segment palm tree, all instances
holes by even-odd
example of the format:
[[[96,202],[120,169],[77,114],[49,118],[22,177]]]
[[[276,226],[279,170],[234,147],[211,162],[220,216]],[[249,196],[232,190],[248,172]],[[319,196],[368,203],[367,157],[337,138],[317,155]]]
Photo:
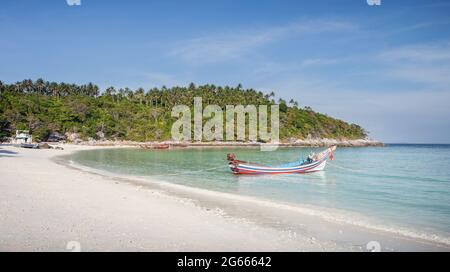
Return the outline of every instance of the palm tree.
[[[143,99],[144,101],[145,96],[145,92],[143,88],[139,88],[135,93],[135,97],[139,100],[139,104],[142,104]]]
[[[127,86],[124,91],[125,97],[129,100],[131,101],[133,99],[134,95],[134,94]]]
[[[40,78],[36,80],[35,84],[36,90],[39,94],[44,95],[46,92],[45,88],[46,86],[44,80],[41,78]]]
[[[116,91],[114,87],[108,87],[105,91],[105,95],[111,97],[113,102],[117,102],[116,99]]]
[[[52,96],[56,97],[58,100],[61,94],[61,91],[59,85],[55,82],[51,82],[49,85],[49,90]]]

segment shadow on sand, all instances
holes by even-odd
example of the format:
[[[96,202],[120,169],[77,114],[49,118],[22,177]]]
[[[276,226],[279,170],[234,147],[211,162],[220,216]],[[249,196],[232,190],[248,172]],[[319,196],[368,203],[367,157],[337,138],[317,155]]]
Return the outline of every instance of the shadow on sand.
[[[0,155],[13,155],[18,154],[18,152],[7,150],[2,150],[0,147]]]

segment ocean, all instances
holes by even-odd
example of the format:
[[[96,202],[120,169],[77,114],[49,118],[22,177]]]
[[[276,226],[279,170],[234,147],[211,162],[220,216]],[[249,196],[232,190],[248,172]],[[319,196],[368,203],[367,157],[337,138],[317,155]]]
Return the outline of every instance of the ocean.
[[[117,174],[153,178],[166,182],[209,190],[259,198],[270,201],[298,205],[304,205],[348,217],[352,223],[364,218],[364,224],[416,233],[438,240],[443,239],[450,242],[450,145],[390,144],[384,147],[338,148],[334,155],[334,160],[329,162],[323,172],[304,174],[249,176],[233,175],[227,166],[226,153],[234,153],[238,159],[270,165],[280,164],[304,158],[312,151],[319,152],[321,148],[281,148],[272,152],[263,152],[256,148],[191,148],[168,150],[110,149],[81,151],[72,155],[71,160],[77,164]]]

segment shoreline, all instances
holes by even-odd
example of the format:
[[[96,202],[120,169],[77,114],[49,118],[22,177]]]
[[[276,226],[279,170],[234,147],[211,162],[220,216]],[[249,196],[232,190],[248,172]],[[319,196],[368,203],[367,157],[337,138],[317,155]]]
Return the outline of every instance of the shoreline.
[[[386,145],[379,141],[368,139],[340,140],[324,138],[322,139],[308,139],[304,140],[300,139],[292,139],[274,144],[269,143],[249,142],[232,142],[222,141],[200,142],[180,142],[168,140],[166,141],[153,141],[145,142],[110,140],[96,140],[92,139],[86,140],[75,139],[69,144],[88,146],[123,146],[138,147],[144,145],[153,146],[164,145],[168,145],[171,147],[183,148],[196,147],[258,147],[266,145],[277,145],[280,147],[327,147],[335,145],[339,147],[381,147]],[[59,143],[48,143],[51,144],[61,144]]]
[[[115,194],[123,195],[127,191],[127,197],[133,198],[142,193],[146,195],[142,202],[160,208],[164,208],[166,204],[173,205],[177,202],[180,206],[169,212],[178,215],[189,221],[185,212],[180,215],[180,210],[188,210],[188,214],[195,214],[200,213],[209,224],[213,224],[218,230],[207,228],[206,233],[214,235],[231,231],[222,229],[222,223],[235,229],[229,233],[229,237],[236,237],[243,232],[247,235],[259,237],[258,241],[249,241],[242,243],[243,236],[237,239],[223,237],[218,241],[218,245],[210,245],[210,235],[199,235],[199,242],[191,242],[190,247],[178,248],[178,250],[197,250],[201,251],[210,250],[241,250],[262,251],[266,250],[299,251],[365,251],[366,243],[373,240],[380,241],[383,250],[409,250],[448,251],[450,246],[439,243],[366,228],[341,222],[332,222],[325,220],[316,214],[308,214],[308,210],[299,210],[283,204],[269,203],[262,200],[238,196],[233,196],[213,191],[204,192],[200,189],[166,183],[153,179],[115,175],[110,173],[92,173],[93,169],[76,169],[78,165],[65,166],[56,164],[54,160],[59,160],[61,156],[68,156],[74,152],[81,150],[104,148],[125,148],[131,146],[107,147],[71,145],[63,145],[66,150],[27,150],[8,147],[7,150],[24,151],[22,158],[26,158],[34,155],[41,158],[38,163],[41,167],[59,168],[57,175],[64,173],[65,179],[74,180],[67,185],[76,188],[78,183],[84,183],[83,179],[96,180],[95,185],[105,189],[111,186],[116,187],[121,187],[119,191],[113,190]],[[141,248],[141,250],[164,250],[166,243],[160,241],[158,246]],[[86,249],[91,250],[111,250],[107,243],[104,245]],[[193,235],[183,230],[177,229],[188,236],[176,241],[183,243],[183,239],[191,240]],[[200,227],[205,221],[195,222],[190,221],[191,226]],[[87,194],[86,189],[95,192],[95,188],[86,187],[79,192]],[[28,173],[27,178],[36,178],[40,173]],[[160,215],[159,221],[168,223],[169,219]],[[0,248],[4,250],[1,242],[6,238],[2,236],[0,240]],[[110,198],[107,205],[116,206]],[[48,186],[53,186],[54,182],[47,180]],[[151,225],[151,220],[147,218],[144,222]],[[31,164],[36,163],[36,158],[31,158]],[[11,181],[11,176],[6,175],[7,180]],[[98,224],[93,224],[93,228],[97,229]],[[119,224],[121,228],[130,228]],[[267,246],[267,241],[271,241],[271,245]],[[177,250],[172,247],[166,250]],[[78,202],[79,197],[73,196]],[[65,189],[62,194],[68,194]],[[132,210],[137,207],[127,207]],[[253,244],[250,248],[245,246]],[[56,208],[53,212],[59,212]]]

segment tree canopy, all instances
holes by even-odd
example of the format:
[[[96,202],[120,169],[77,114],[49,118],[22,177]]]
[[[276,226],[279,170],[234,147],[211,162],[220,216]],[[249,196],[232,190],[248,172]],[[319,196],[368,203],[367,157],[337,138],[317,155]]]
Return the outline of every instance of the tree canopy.
[[[0,139],[11,136],[16,129],[29,129],[37,140],[45,141],[52,131],[62,134],[67,132],[80,134],[82,138],[97,138],[101,135],[108,139],[129,140],[138,141],[169,140],[171,127],[175,119],[171,117],[171,107],[181,104],[193,106],[194,97],[202,97],[204,104],[215,104],[221,106],[224,110],[226,105],[269,105],[274,104],[275,92],[267,94],[253,89],[243,89],[240,84],[236,87],[208,85],[197,86],[192,83],[186,87],[170,87],[152,88],[148,90],[141,88],[136,89],[107,87],[102,93],[98,86],[92,83],[81,85],[51,82],[40,79],[35,81],[28,79],[12,84],[6,84],[0,81]],[[368,135],[365,130],[358,125],[345,122],[314,111],[309,107],[300,107],[298,102],[291,99],[287,102],[281,98],[278,102],[280,106],[280,139],[295,138],[303,139],[309,137],[317,138],[356,139],[364,138]]]

